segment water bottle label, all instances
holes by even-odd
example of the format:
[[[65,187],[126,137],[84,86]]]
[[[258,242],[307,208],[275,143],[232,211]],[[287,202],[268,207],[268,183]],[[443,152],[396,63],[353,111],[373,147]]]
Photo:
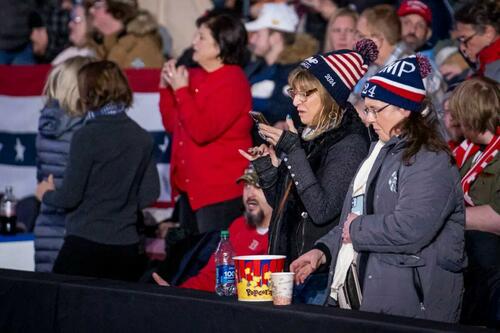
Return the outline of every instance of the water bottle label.
[[[217,282],[216,280],[217,285],[222,284],[222,285],[227,284],[234,284],[235,282],[235,270],[234,265],[220,265],[216,267],[216,276]]]

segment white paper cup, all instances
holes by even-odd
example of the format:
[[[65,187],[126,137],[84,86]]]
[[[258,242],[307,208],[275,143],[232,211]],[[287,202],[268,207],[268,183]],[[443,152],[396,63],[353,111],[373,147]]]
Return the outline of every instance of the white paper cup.
[[[277,272],[275,273],[271,273],[272,297],[274,305],[287,305],[291,304],[292,300],[294,280],[294,272]]]

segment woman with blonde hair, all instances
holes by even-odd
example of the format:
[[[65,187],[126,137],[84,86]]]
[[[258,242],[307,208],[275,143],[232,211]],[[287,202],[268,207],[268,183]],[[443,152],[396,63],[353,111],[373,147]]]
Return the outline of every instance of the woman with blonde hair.
[[[356,46],[355,51],[346,50],[316,55],[306,59],[289,76],[290,94],[301,121],[306,126],[296,131],[291,120],[287,119],[289,130],[283,130],[262,124],[258,125],[259,132],[266,140],[269,145],[251,148],[246,152],[240,150],[240,153],[254,164],[267,200],[274,209],[269,234],[269,253],[286,255],[288,264],[304,253],[312,249],[314,242],[338,224],[343,201],[348,189],[349,183],[359,165],[368,152],[368,133],[353,107],[347,100],[351,90],[377,55],[376,45],[370,40],[361,40]],[[297,293],[297,301],[316,304],[322,303],[325,295],[318,292],[326,289],[327,276],[318,276],[305,284],[306,289]]]
[[[137,281],[143,270],[145,263],[138,232],[139,212],[154,202],[160,193],[159,178],[153,153],[154,144],[150,135],[126,114],[133,101],[132,93],[126,77],[115,62],[107,61],[100,61],[86,64],[78,71],[78,86],[82,106],[86,112],[84,126],[76,132],[71,144],[68,167],[60,187],[56,188],[51,178],[38,184],[36,195],[42,203],[71,211],[68,215],[64,243],[54,264],[53,272],[61,274],[97,277],[131,281]]]
[[[78,91],[77,74],[81,67],[91,62],[92,58],[78,56],[70,59],[52,69],[45,84],[44,93],[47,99],[39,119],[38,132],[36,141],[37,155],[37,178],[39,182],[52,174],[56,188],[60,186],[64,175],[68,159],[70,145],[74,132],[83,125],[83,111],[79,103],[80,96]],[[49,206],[42,203],[40,213],[36,220],[34,232],[35,236],[35,271],[51,272],[53,264],[62,245],[65,231],[65,222],[66,212]]]
[[[457,322],[460,314],[463,280],[462,271],[466,263],[464,253],[464,211],[458,171],[454,166],[449,149],[438,130],[438,123],[426,94],[423,80],[430,74],[431,66],[428,59],[418,55],[401,59],[384,67],[368,80],[362,92],[366,106],[364,110],[368,122],[378,135],[379,141],[373,144],[370,153],[355,174],[346,196],[340,219],[340,224],[316,242],[314,249],[303,255],[290,265],[297,282],[301,282],[321,265],[329,266],[329,279],[326,290],[330,297],[325,304],[342,308],[448,322]]]
[[[357,12],[347,7],[345,7],[337,10],[329,19],[326,31],[326,36],[324,44],[324,52],[337,51],[343,49],[352,49],[357,41],[356,26],[359,16]]]

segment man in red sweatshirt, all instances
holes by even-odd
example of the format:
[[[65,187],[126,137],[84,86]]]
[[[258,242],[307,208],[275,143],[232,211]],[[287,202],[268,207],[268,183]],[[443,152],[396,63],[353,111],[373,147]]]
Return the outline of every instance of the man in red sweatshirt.
[[[263,192],[258,183],[258,176],[252,168],[248,168],[242,176],[236,182],[245,182],[243,193],[243,203],[245,208],[244,215],[234,220],[229,228],[230,240],[236,255],[260,255],[267,254],[268,244],[268,230],[272,213],[272,209],[267,202]],[[212,254],[206,265],[201,269],[197,275],[188,279],[177,287],[203,290],[213,292],[215,291],[215,271],[216,271],[214,254]],[[157,273],[153,273],[153,277],[157,284],[164,286],[169,286],[168,282],[161,278]]]

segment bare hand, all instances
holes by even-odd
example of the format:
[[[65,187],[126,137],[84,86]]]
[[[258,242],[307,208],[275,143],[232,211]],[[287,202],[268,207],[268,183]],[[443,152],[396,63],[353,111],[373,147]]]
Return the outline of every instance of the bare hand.
[[[261,144],[260,146],[252,147],[247,150],[247,152],[241,149],[238,150],[241,155],[251,162],[261,157],[270,155],[271,160],[272,164],[276,167],[278,166],[280,162],[276,155],[276,153],[273,147],[265,145],[266,144]]]
[[[305,279],[312,273],[322,264],[326,263],[326,257],[324,253],[320,250],[316,249],[312,249],[301,256],[292,262],[290,266],[290,271],[295,273],[295,280],[296,284],[300,284],[304,283]]]
[[[446,80],[450,80],[455,77],[462,73],[463,70],[459,65],[455,64],[443,64],[439,69],[442,75]]]
[[[44,180],[38,184],[35,195],[39,201],[42,201],[43,196],[47,191],[51,191],[55,190],[55,186],[54,183],[53,176],[54,175],[50,174],[47,180]]]
[[[185,66],[176,67],[176,60],[168,60],[164,65],[162,69],[160,88],[163,84],[165,87],[169,85],[175,90],[188,86],[189,80],[189,74]]]
[[[265,139],[268,143],[274,146],[276,146],[276,145],[280,138],[283,132],[283,130],[278,128],[260,123],[258,125],[258,130],[261,137]]]
[[[153,278],[158,285],[163,286],[170,286],[170,284],[156,273],[157,272],[153,272],[152,275]]]
[[[165,239],[166,236],[170,228],[177,228],[181,225],[179,223],[173,222],[163,222],[158,224],[155,234],[157,238]]]
[[[358,215],[354,213],[349,213],[349,214],[343,226],[342,235],[342,239],[343,243],[352,243],[352,241],[350,235],[350,226],[353,220],[359,216],[360,215]]]

